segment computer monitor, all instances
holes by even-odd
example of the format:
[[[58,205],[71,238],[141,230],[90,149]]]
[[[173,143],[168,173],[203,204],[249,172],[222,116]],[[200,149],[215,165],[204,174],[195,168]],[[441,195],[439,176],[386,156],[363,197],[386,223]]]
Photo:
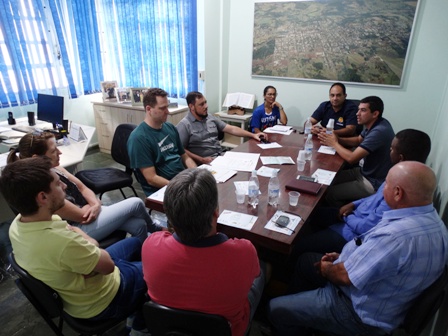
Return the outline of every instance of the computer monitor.
[[[38,94],[37,101],[37,119],[41,121],[45,121],[53,124],[53,129],[57,129],[59,125],[63,125],[64,113],[64,97],[44,94]]]

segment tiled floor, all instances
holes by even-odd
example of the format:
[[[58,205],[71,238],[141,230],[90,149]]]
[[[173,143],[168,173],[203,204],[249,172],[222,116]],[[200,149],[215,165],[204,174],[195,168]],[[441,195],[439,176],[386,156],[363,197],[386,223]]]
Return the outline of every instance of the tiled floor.
[[[44,336],[54,334],[34,308],[17,288],[14,282],[14,277],[3,271],[3,279],[0,283],[0,335],[17,336]],[[101,153],[97,150],[90,150],[87,155],[83,164],[83,168],[86,169],[109,166],[120,166],[113,161],[110,155]],[[103,203],[106,205],[122,200],[121,192],[117,191],[105,193],[102,199]],[[123,324],[109,331],[106,335],[111,335],[122,336],[129,334]],[[250,336],[259,336],[263,334],[260,331],[260,317],[252,325]],[[141,189],[139,183],[133,183],[140,197],[144,199],[144,194]],[[76,335],[76,333],[67,326],[64,329],[64,334],[68,336]],[[126,195],[133,195],[132,190],[125,190]],[[264,316],[260,310],[255,316]]]

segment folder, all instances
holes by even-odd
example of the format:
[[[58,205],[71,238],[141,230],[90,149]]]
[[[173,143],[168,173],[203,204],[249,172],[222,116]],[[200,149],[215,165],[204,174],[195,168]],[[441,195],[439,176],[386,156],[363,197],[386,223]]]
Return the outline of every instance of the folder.
[[[308,181],[302,179],[298,179],[294,178],[285,185],[287,189],[301,192],[316,195],[318,194],[322,186],[322,184],[314,182]]]

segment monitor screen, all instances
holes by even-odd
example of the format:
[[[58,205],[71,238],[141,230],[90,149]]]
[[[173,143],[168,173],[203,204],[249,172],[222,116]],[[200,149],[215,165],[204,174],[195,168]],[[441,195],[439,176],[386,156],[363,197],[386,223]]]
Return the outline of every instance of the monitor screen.
[[[53,124],[53,128],[56,129],[58,126],[63,124],[64,114],[64,97],[51,95],[42,94],[38,94],[37,101],[37,119],[41,121],[45,121]]]

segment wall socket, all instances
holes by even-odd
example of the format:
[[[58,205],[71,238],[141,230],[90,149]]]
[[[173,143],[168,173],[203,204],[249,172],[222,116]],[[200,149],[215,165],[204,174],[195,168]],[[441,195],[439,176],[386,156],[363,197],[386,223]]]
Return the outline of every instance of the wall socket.
[[[202,71],[198,71],[198,79],[201,80],[205,81],[205,70],[200,70]]]

